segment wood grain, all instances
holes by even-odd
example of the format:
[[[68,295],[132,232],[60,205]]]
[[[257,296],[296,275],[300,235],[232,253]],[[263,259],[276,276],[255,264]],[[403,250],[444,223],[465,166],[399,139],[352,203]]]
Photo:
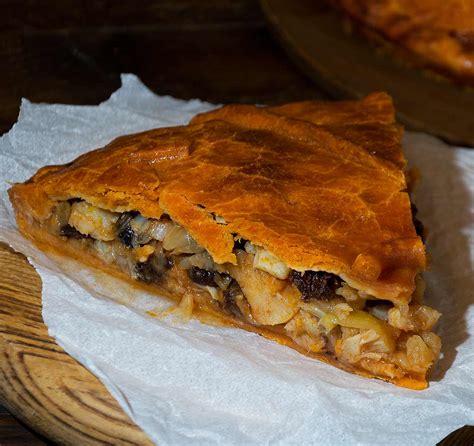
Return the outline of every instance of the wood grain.
[[[63,351],[48,334],[41,315],[41,281],[34,269],[30,266],[24,256],[14,252],[5,245],[0,244],[0,401],[16,416],[47,437],[61,444],[72,445],[146,445],[152,444],[145,434],[125,415],[117,403],[97,378]]]

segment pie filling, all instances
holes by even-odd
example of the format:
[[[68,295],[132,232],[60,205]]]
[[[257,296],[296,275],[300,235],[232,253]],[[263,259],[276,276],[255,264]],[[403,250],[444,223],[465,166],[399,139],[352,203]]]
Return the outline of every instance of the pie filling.
[[[144,217],[137,212],[118,213],[98,208],[78,198],[58,203],[47,223],[47,230],[67,242],[78,244],[77,249],[85,249],[108,264],[112,264],[136,280],[156,285],[181,299],[181,308],[189,317],[195,307],[223,312],[244,325],[263,326],[288,337],[304,351],[328,355],[349,367],[364,370],[377,376],[398,379],[406,377],[423,378],[439,355],[441,344],[439,337],[430,331],[441,314],[422,303],[424,284],[420,275],[417,279],[417,286],[410,305],[397,306],[351,287],[336,275],[321,271],[293,271],[266,250],[235,236],[234,252],[237,258],[237,265],[215,263],[210,255],[179,225],[164,214],[159,220]],[[222,218],[215,217],[217,223],[226,224]]]

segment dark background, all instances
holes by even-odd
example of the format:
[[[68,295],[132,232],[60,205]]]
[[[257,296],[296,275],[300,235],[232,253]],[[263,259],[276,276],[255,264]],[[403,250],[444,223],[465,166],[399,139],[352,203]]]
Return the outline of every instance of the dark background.
[[[134,72],[156,93],[167,94],[186,99],[198,97],[212,102],[276,103],[305,98],[315,98],[323,96],[320,90],[288,60],[268,31],[257,0],[156,0],[152,1],[138,0],[0,0],[0,133],[7,131],[16,120],[21,96],[36,102],[56,102],[76,104],[95,104],[106,99],[119,85],[119,73]]]
[[[296,68],[271,36],[257,0],[121,0],[0,0],[0,135],[9,130],[16,120],[21,98],[25,97],[34,102],[54,102],[76,104],[96,104],[106,99],[120,85],[119,74],[126,72],[136,73],[154,92],[186,99],[197,98],[217,103],[235,102],[272,104],[304,99],[327,98],[325,93]],[[0,405],[0,445],[43,445],[47,442],[20,424]],[[451,435],[442,445],[472,444],[472,435],[465,429]]]

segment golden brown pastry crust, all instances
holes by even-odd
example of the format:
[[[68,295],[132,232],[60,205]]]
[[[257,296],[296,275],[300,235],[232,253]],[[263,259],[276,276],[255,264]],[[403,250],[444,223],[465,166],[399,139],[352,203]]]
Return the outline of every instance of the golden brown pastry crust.
[[[329,0],[335,5],[364,28],[370,31],[368,37],[373,32],[377,33],[385,39],[405,49],[406,54],[413,63],[428,67],[457,80],[474,86],[474,0],[468,0],[381,0],[377,1],[363,0]]]
[[[188,126],[158,129],[118,138],[103,148],[87,153],[67,165],[43,167],[28,182],[14,185],[9,192],[20,230],[44,249],[50,249],[104,270],[130,282],[136,283],[126,274],[42,229],[40,223],[49,217],[57,201],[80,197],[99,207],[119,212],[136,210],[146,217],[158,218],[165,212],[183,226],[212,256],[217,263],[235,262],[233,248],[235,234],[264,247],[295,270],[317,269],[335,273],[354,286],[373,295],[400,303],[408,302],[413,292],[415,276],[426,267],[424,247],[413,226],[404,173],[405,160],[400,146],[401,130],[394,120],[394,111],[390,97],[383,93],[373,93],[363,100],[333,103],[303,102],[268,108],[233,105],[195,117]],[[394,379],[381,377],[343,364],[326,354],[308,353],[283,333],[267,327],[256,327],[222,314],[213,314],[224,322],[258,333],[330,364],[359,375],[384,379],[398,385],[418,389],[427,387],[425,377]],[[212,214],[225,218],[227,225],[218,224]],[[143,285],[164,292],[159,286]]]
[[[400,144],[401,133],[395,122],[390,98],[385,93],[375,93],[363,100],[335,104],[303,103],[268,109],[254,106],[232,105],[195,117],[189,126],[158,129],[118,138],[103,148],[87,153],[68,165],[44,167],[26,183],[13,186],[9,193],[17,213],[40,221],[48,217],[58,200],[80,197],[97,206],[116,211],[136,210],[145,216],[158,218],[164,211],[184,227],[212,256],[217,263],[234,262],[233,241],[235,233],[265,248],[296,270],[323,270],[339,275],[351,285],[377,297],[399,303],[408,302],[413,291],[415,276],[426,267],[424,246],[414,229],[403,170],[404,160]],[[223,217],[228,225],[217,224],[211,213]]]

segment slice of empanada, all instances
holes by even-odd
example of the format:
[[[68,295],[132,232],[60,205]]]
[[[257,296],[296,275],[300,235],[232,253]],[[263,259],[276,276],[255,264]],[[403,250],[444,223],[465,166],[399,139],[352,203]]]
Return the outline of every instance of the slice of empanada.
[[[333,103],[305,102],[267,108],[234,104],[196,117],[186,126],[157,129],[117,138],[105,147],[85,154],[67,165],[42,167],[28,182],[14,185],[9,192],[20,230],[43,249],[50,249],[125,279],[136,281],[181,303],[183,311],[212,315],[232,325],[251,330],[350,372],[415,389],[426,388],[426,376],[440,353],[440,340],[431,330],[440,313],[422,304],[423,284],[420,274],[426,267],[425,248],[415,229],[404,171],[405,162],[400,145],[401,130],[395,123],[391,98],[383,93],[375,93],[362,100]]]

